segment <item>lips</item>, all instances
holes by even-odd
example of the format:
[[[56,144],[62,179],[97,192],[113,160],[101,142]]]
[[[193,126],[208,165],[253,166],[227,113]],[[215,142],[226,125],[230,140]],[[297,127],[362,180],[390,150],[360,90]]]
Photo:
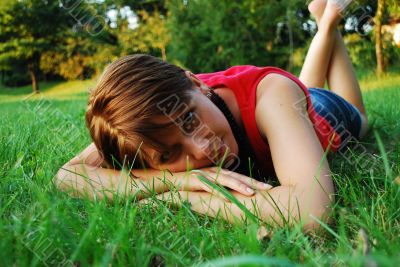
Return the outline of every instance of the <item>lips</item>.
[[[225,154],[226,148],[226,146],[224,142],[223,143],[223,139],[221,139],[221,141],[218,147],[217,155],[216,157],[216,161],[218,161],[218,163],[222,160]]]
[[[208,158],[215,164],[218,164],[222,160],[224,155],[227,148],[222,138],[218,138],[214,144],[210,149]],[[215,144],[216,143],[218,144]]]

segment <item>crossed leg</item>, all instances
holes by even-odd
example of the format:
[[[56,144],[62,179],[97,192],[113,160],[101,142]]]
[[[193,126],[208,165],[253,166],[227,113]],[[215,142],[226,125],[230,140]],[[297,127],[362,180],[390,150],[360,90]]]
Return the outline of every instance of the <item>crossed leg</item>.
[[[326,80],[330,90],[342,97],[357,108],[362,115],[361,137],[364,136],[368,129],[368,122],[359,84],[356,77],[354,69],[337,26],[341,18],[341,11],[340,1],[346,1],[348,5],[349,0],[314,0],[308,6],[310,13],[315,17],[318,27],[318,31],[314,37],[310,46],[299,78],[308,87],[323,88]]]

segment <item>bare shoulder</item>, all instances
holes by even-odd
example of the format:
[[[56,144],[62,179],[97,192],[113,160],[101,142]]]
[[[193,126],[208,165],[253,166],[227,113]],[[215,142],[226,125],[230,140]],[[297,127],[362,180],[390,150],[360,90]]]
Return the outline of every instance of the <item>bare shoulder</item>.
[[[257,87],[257,91],[256,95],[257,99],[256,103],[266,94],[280,95],[280,97],[289,97],[291,98],[298,97],[300,101],[301,99],[305,98],[304,92],[302,90],[294,81],[287,77],[283,75],[275,73],[272,73],[265,76],[260,82]]]
[[[265,117],[276,117],[278,110],[283,109],[287,112],[294,112],[295,110],[299,111],[303,118],[308,119],[306,108],[306,100],[305,95],[301,88],[291,79],[281,74],[272,73],[263,78],[258,85],[256,95],[256,122],[261,134],[266,138],[262,130]],[[300,106],[304,109],[299,109]],[[290,118],[294,119],[293,116]]]

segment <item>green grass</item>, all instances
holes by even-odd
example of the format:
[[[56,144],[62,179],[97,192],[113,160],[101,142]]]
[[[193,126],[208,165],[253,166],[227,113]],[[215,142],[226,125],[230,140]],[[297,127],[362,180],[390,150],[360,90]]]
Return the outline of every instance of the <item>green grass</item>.
[[[42,84],[43,96],[29,97],[30,87],[14,89],[0,88],[0,266],[42,266],[65,265],[72,264],[82,266],[92,265],[151,266],[162,264],[169,266],[184,266],[205,264],[205,266],[231,266],[235,264],[243,266],[258,266],[262,265],[285,266],[299,265],[316,266],[364,266],[375,263],[381,266],[400,266],[400,181],[395,179],[400,173],[400,74],[392,74],[379,81],[371,75],[364,75],[362,82],[367,109],[373,129],[363,141],[367,155],[355,149],[346,155],[349,160],[340,155],[329,155],[337,191],[337,200],[334,210],[334,221],[321,233],[306,236],[297,229],[279,228],[271,238],[261,241],[257,240],[257,226],[252,224],[240,227],[192,213],[186,204],[180,210],[162,205],[155,207],[139,207],[130,199],[121,199],[112,205],[106,202],[72,198],[56,190],[50,181],[61,165],[83,149],[90,141],[83,121],[88,87],[94,85],[92,81]]]

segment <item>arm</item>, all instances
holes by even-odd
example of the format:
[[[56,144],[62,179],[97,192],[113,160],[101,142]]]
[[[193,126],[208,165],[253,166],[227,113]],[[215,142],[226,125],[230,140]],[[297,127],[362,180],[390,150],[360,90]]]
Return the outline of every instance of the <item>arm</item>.
[[[260,131],[268,141],[275,170],[281,185],[270,191],[272,197],[281,209],[295,218],[300,219],[305,223],[306,228],[320,226],[311,216],[324,220],[330,209],[330,205],[334,200],[334,189],[329,166],[323,150],[314,128],[308,116],[305,95],[296,83],[286,77],[276,74],[270,74],[263,79],[259,85],[257,93],[256,121]],[[266,203],[264,208],[275,218],[275,214],[271,209],[271,205]],[[294,104],[304,100],[301,111]]]
[[[252,212],[258,212],[259,217],[267,222],[283,225],[287,223],[292,224],[296,221],[303,220],[305,230],[318,227],[319,223],[312,217],[324,220],[330,209],[330,205],[334,200],[333,194],[334,190],[328,163],[324,157],[324,152],[306,112],[306,105],[302,111],[294,109],[294,104],[303,99],[305,101],[304,94],[294,82],[280,75],[270,74],[261,81],[258,88],[257,95],[256,122],[261,134],[268,140],[276,173],[281,185],[273,188],[267,192],[258,192],[253,196],[248,197],[234,192],[233,195],[247,207]],[[178,192],[182,197],[190,202],[194,211],[212,216],[219,214],[229,221],[234,222],[236,217],[244,217],[243,212],[235,205],[205,192]],[[165,195],[158,197],[164,199]]]
[[[58,188],[64,191],[70,191],[73,195],[80,196],[87,195],[92,198],[96,197],[112,199],[115,194],[122,196],[130,196],[135,195],[139,200],[147,197],[153,193],[157,194],[168,191],[172,188],[179,190],[193,191],[200,190],[210,192],[214,191],[195,177],[194,173],[185,171],[173,173],[150,169],[135,169],[131,171],[132,175],[130,175],[125,171],[116,170],[107,168],[95,145],[92,143],[78,155],[65,164],[58,172],[55,178],[55,183]],[[200,169],[213,181],[247,195],[253,195],[246,190],[249,186],[255,189],[269,189],[270,187],[253,179],[236,173],[221,171],[218,181],[212,179],[218,169],[214,167]]]
[[[137,197],[140,199],[144,198],[153,192],[158,193],[169,191],[168,182],[176,184],[177,180],[183,178],[186,173],[176,173],[174,177],[166,172],[165,176],[165,180],[156,177],[164,177],[163,171],[149,170],[132,170],[133,176],[142,178],[133,178],[127,172],[107,168],[105,163],[93,142],[78,155],[65,164],[58,172],[55,178],[55,183],[60,190],[67,191],[71,191],[72,195],[82,196],[87,195],[92,198],[96,197],[101,198],[105,197],[112,199],[115,194],[122,196],[128,196],[137,193]]]

